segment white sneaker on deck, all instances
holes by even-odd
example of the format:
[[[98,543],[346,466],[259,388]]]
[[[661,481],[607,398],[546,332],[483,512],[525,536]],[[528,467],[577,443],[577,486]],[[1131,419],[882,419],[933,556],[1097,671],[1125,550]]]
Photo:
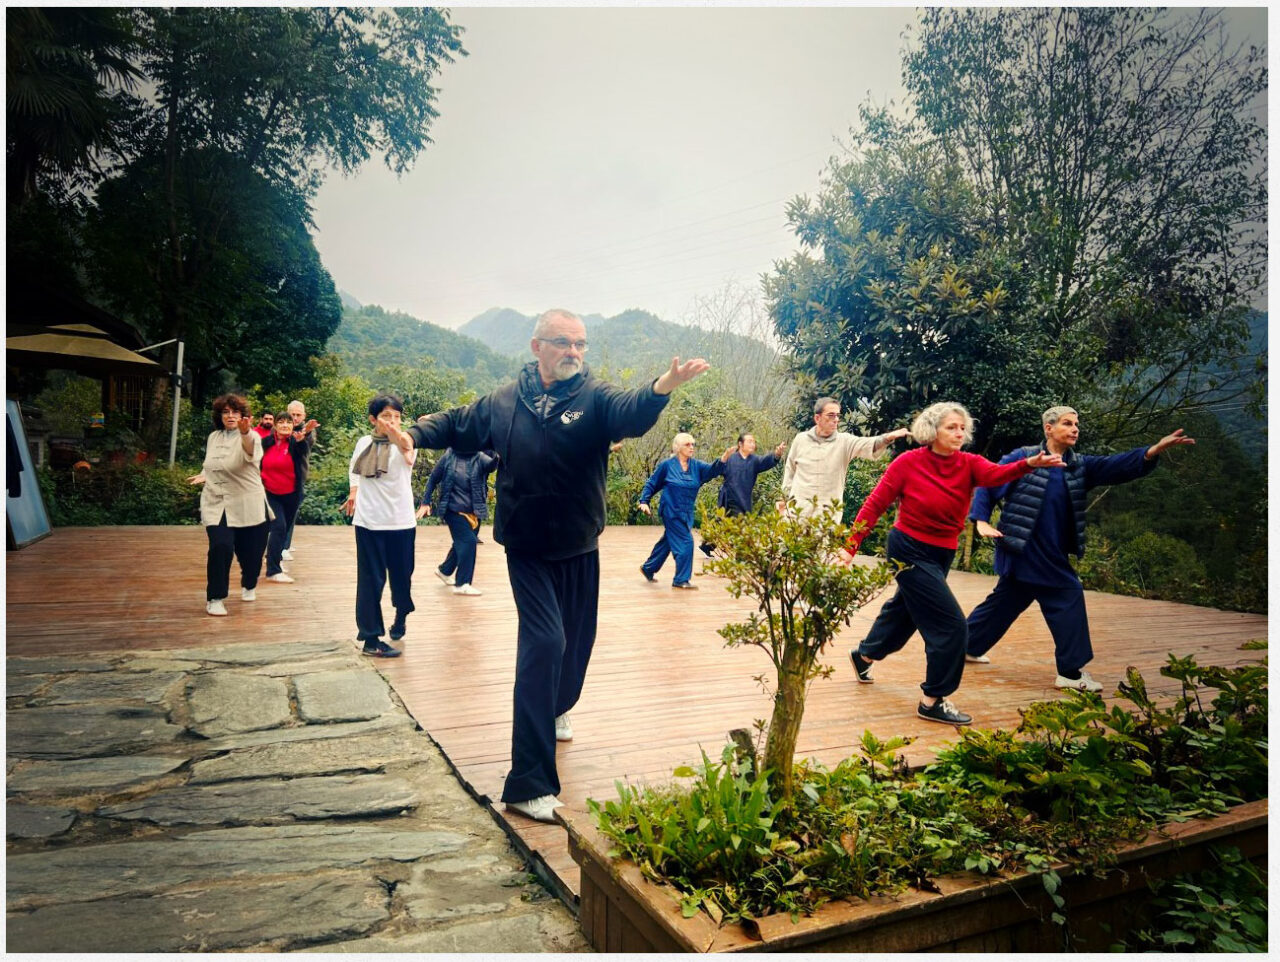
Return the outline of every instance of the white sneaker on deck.
[[[227,616],[228,612],[224,604],[224,599],[215,599],[207,601],[206,606],[206,610],[209,615],[216,616]]]
[[[573,730],[569,714],[567,712],[555,718],[555,739],[558,741],[571,741],[573,738]]]
[[[438,569],[435,569],[434,574],[446,585],[451,586],[455,586],[455,575],[452,573],[446,575]]]
[[[295,579],[286,573],[282,571],[272,575],[267,576],[266,580],[278,583],[294,583]]]
[[[289,561],[294,560],[294,555],[290,549],[283,549],[281,556],[282,560]]]
[[[1103,685],[1092,677],[1087,671],[1081,670],[1079,679],[1070,679],[1058,674],[1055,679],[1055,686],[1061,689],[1099,692],[1103,689]]]
[[[986,664],[990,664],[990,658],[986,655],[978,655],[976,656],[966,653],[964,659],[966,663]]]
[[[537,821],[555,823],[554,809],[563,805],[554,795],[544,795],[525,801],[505,803],[506,809],[515,811]]]
[[[256,600],[256,588],[242,588],[241,595],[242,601],[247,602],[252,602]]]
[[[458,595],[478,596],[482,594],[480,590],[469,584],[458,585],[452,588],[453,594]]]

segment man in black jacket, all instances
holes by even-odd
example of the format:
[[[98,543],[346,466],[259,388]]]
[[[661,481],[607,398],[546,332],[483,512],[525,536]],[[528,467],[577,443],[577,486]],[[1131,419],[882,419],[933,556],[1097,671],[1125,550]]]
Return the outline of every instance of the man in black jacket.
[[[516,380],[467,406],[419,418],[406,432],[410,444],[434,449],[495,450],[500,458],[493,539],[505,546],[509,575],[519,618],[511,765],[501,797],[508,807],[540,821],[553,822],[559,786],[555,763],[555,741],[573,738],[568,713],[578,699],[595,638],[599,585],[598,536],[605,526],[605,482],[610,441],[642,435],[654,425],[673,390],[710,368],[705,359],[673,360],[669,369],[647,386],[629,392],[595,379],[584,365],[587,332],[580,317],[556,308],[538,317],[530,345],[536,360],[526,365]]]

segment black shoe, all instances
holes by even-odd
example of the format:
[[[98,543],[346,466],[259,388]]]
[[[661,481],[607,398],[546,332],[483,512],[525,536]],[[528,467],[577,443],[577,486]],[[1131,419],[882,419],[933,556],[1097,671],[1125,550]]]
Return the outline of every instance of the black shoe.
[[[381,639],[370,639],[365,641],[361,653],[368,656],[377,657],[392,658],[401,656],[401,651],[393,648],[380,640]]]
[[[654,575],[649,572],[642,566],[640,568],[641,573],[643,574],[647,581],[652,582],[656,581]]]
[[[869,684],[874,683],[874,679],[871,674],[871,671],[873,663],[861,657],[856,649],[850,651],[850,656],[857,679],[861,683]]]
[[[389,631],[389,636],[392,641],[398,641],[402,639],[406,632],[405,616],[401,615],[392,624]]]
[[[698,586],[694,585],[689,582],[679,582],[677,583],[673,583],[672,587],[675,589],[692,590],[699,590]]]
[[[698,548],[708,557],[713,556],[714,546],[704,542]]]
[[[958,726],[971,724],[972,720],[971,716],[958,710],[945,698],[940,698],[933,706],[926,706],[922,703],[918,704],[917,711],[918,716],[927,720]]]

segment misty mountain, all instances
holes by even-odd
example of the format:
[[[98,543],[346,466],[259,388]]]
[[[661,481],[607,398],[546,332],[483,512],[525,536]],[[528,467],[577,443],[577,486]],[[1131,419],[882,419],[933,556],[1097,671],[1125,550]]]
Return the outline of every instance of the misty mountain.
[[[519,366],[518,362],[494,351],[476,339],[418,319],[402,312],[389,312],[375,304],[344,309],[341,323],[328,342],[328,350],[342,358],[347,371],[372,381],[377,368],[397,364],[414,365],[432,361],[440,367],[460,372],[465,375],[468,387],[483,393],[514,376]]]

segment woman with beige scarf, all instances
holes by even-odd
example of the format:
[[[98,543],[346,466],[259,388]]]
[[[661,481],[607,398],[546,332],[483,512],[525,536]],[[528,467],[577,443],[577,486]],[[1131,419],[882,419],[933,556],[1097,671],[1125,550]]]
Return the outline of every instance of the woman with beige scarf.
[[[405,618],[415,609],[411,596],[416,524],[411,479],[416,450],[401,450],[403,402],[396,395],[378,395],[369,403],[368,410],[372,433],[358,440],[349,466],[349,496],[342,509],[354,519],[357,555],[356,621],[363,654],[375,657],[398,657],[402,652],[381,640],[386,632],[381,607],[382,593],[389,579],[395,616],[388,636],[398,642],[406,632]]]

